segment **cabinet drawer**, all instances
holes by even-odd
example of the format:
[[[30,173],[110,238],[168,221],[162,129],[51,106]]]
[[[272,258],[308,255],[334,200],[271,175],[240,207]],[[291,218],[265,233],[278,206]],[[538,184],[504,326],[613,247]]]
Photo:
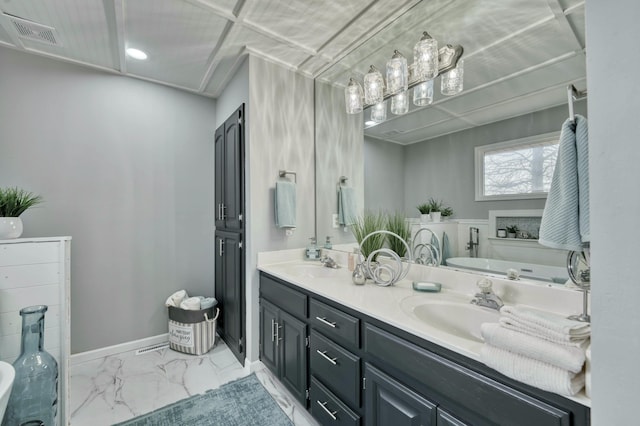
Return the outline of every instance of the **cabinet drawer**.
[[[354,407],[359,407],[360,397],[360,358],[341,347],[335,343],[316,332],[312,331],[310,337],[310,361],[311,373],[336,394],[344,401]]]
[[[261,275],[260,284],[260,292],[261,296],[269,300],[279,307],[291,314],[305,320],[308,312],[307,307],[307,296],[304,294],[288,287],[265,275]]]
[[[359,319],[314,299],[310,300],[310,322],[312,326],[326,335],[344,344],[353,348],[359,348]]]
[[[60,262],[60,243],[56,242],[43,242],[39,243],[20,243],[4,244],[0,245],[0,266],[21,265],[29,265],[43,263],[55,263]]]
[[[550,425],[559,426],[571,424],[569,412],[555,407],[453,362],[367,323],[364,329],[364,347],[367,353],[377,360],[380,365],[385,365],[389,371],[396,371],[408,380],[420,383],[430,395],[437,395],[437,404],[456,406],[454,412],[464,412],[470,424],[517,424],[521,426],[535,426]]]
[[[312,376],[310,391],[310,400],[311,404],[310,409],[312,415],[320,424],[325,425],[350,426],[360,426],[360,417],[352,411],[332,393]]]

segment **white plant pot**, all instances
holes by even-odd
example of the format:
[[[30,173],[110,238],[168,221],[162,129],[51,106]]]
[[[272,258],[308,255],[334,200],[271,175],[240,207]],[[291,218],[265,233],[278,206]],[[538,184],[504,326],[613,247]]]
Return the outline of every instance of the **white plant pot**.
[[[432,223],[433,222],[441,222],[441,212],[431,212],[430,214]]]
[[[429,222],[430,220],[430,214],[421,214],[420,219],[421,222],[424,223]]]
[[[17,238],[21,236],[23,232],[23,223],[20,217],[0,217],[0,239],[13,239]]]

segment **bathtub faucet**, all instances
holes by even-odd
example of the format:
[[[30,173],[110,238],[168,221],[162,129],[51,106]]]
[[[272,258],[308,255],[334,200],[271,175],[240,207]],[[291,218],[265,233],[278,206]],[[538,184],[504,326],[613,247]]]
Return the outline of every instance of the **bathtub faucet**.
[[[502,300],[492,290],[492,281],[486,278],[478,280],[477,285],[481,291],[475,294],[474,299],[472,299],[470,303],[476,305],[493,309],[498,310],[504,305]]]
[[[465,248],[470,251],[469,256],[472,257],[478,257],[479,235],[479,229],[476,227],[469,227],[469,240]]]

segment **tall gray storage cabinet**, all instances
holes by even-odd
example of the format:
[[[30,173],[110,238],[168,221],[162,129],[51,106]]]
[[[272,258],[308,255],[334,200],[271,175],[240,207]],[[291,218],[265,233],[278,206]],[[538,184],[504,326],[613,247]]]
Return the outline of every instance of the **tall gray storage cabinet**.
[[[241,364],[244,364],[245,354],[245,309],[244,280],[245,254],[243,245],[244,235],[244,181],[245,105],[243,104],[215,131],[215,223],[216,227],[215,240],[215,297],[220,302],[221,315],[218,321],[218,333],[228,346]]]

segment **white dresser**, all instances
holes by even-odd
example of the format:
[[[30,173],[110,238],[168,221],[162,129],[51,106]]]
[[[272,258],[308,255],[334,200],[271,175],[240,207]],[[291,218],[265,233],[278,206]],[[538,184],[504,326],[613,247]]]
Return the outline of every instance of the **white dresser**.
[[[27,238],[8,240],[0,240],[0,360],[12,363],[19,356],[21,343],[21,317],[18,312],[24,307],[36,305],[48,305],[48,310],[45,316],[45,349],[55,357],[59,366],[59,395],[58,424],[69,425],[68,403],[69,399],[68,383],[70,346],[70,237],[52,237],[50,238]]]

